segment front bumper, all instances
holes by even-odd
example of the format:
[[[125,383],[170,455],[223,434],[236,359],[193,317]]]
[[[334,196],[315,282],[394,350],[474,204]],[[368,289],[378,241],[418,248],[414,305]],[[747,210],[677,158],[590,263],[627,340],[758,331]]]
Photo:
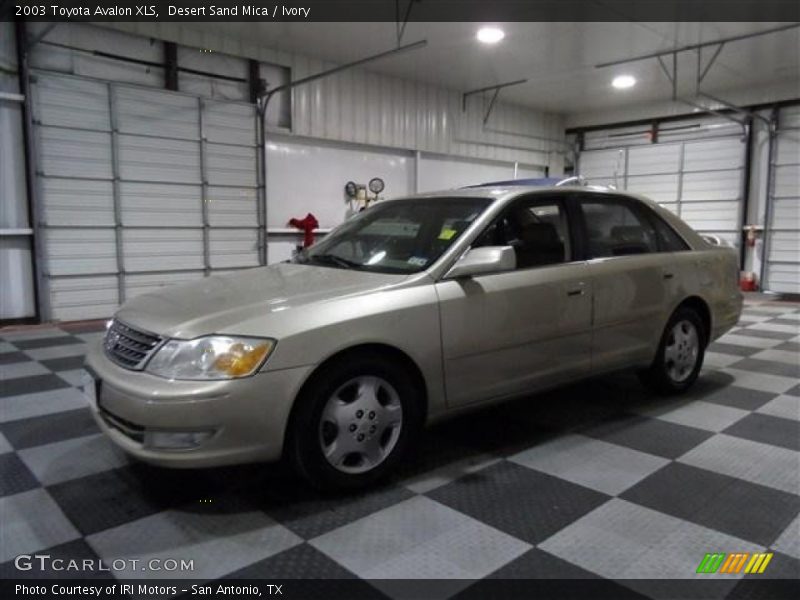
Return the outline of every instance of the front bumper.
[[[123,450],[143,461],[162,466],[182,468],[194,468],[277,460],[281,455],[286,427],[293,402],[311,367],[304,367],[262,372],[247,378],[222,381],[172,381],[143,372],[124,369],[106,358],[101,341],[90,346],[87,356],[87,367],[100,382],[96,401],[90,401],[92,413],[101,430]],[[150,447],[146,442],[146,432],[167,432],[212,431],[213,435],[194,448],[175,450]]]

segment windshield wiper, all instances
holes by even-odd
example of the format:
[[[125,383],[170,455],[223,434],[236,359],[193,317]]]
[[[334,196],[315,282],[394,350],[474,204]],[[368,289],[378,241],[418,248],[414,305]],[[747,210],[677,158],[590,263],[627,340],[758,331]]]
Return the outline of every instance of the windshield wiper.
[[[306,257],[309,262],[320,262],[318,263],[333,265],[344,268],[361,268],[363,265],[359,263],[346,259],[334,254],[327,253],[325,254],[321,254],[307,255]]]

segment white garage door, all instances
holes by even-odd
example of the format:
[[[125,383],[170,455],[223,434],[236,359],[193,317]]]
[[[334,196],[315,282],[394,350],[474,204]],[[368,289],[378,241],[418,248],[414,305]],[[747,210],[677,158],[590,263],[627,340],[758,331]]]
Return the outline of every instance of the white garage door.
[[[769,291],[796,294],[800,294],[800,105],[781,109],[778,116],[778,130],[770,167],[771,175],[769,230],[767,234],[767,258],[764,288]]]
[[[259,235],[263,217],[259,202],[255,108],[245,103],[219,102],[186,94],[75,77],[38,73],[35,78],[34,99],[45,255],[43,261],[50,318],[68,320],[104,317],[129,298],[162,285],[199,278],[212,271],[253,266],[260,264]]]
[[[642,129],[606,130],[587,134],[586,149],[579,155],[579,172],[593,183],[615,185],[619,188],[646,195],[676,213],[699,232],[717,235],[735,245],[739,245],[742,217],[742,196],[746,148],[738,125],[724,121],[689,121],[666,124],[660,130],[658,143],[651,143],[650,139]]]

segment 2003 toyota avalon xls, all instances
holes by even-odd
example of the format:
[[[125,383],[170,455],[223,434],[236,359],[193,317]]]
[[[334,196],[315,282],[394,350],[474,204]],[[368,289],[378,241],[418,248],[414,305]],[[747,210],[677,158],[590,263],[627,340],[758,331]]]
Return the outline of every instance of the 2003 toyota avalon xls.
[[[707,344],[735,325],[741,312],[737,258],[733,249],[710,244],[677,217],[647,199],[606,189],[586,187],[506,187],[488,186],[381,202],[360,213],[292,261],[172,287],[131,299],[116,313],[104,339],[89,350],[85,389],[100,427],[120,447],[144,461],[170,467],[199,467],[287,458],[313,484],[324,487],[353,487],[370,483],[397,464],[424,423],[471,408],[622,368],[639,369],[645,382],[663,393],[682,392],[697,379]]]

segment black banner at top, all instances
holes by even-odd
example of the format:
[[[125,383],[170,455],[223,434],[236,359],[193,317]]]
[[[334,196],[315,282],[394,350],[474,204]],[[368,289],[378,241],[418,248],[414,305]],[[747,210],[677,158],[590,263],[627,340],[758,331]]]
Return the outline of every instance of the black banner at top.
[[[0,0],[0,20],[11,20],[18,18],[34,21],[255,21],[387,22],[408,20],[424,22],[601,21],[738,21],[771,22],[800,21],[800,0],[167,0],[163,1],[149,0]]]

